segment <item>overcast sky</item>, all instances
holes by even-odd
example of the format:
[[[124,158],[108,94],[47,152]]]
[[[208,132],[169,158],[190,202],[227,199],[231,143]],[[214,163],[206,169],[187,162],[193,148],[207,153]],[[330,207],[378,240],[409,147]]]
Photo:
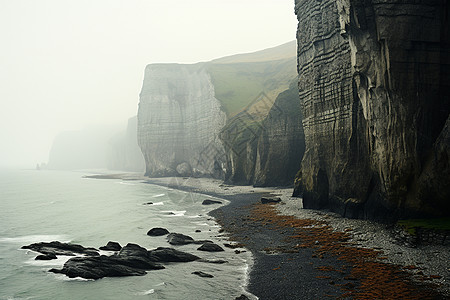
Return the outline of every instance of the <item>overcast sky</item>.
[[[57,0],[0,0],[0,166],[10,166],[33,167],[38,163],[47,161],[50,148],[55,135],[61,131],[82,129],[87,126],[118,123],[125,125],[128,118],[136,115],[144,70],[147,64],[164,62],[195,63],[234,54],[255,51],[275,46],[295,39],[296,23],[293,0]]]

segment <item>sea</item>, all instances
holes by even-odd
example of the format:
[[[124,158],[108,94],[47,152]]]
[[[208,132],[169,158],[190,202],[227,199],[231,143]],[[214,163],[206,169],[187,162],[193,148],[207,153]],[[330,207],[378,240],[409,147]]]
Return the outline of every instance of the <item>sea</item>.
[[[166,265],[166,269],[150,271],[144,276],[105,278],[97,280],[71,279],[64,275],[47,272],[52,268],[61,268],[70,257],[61,257],[52,261],[37,261],[35,252],[20,248],[31,243],[56,241],[69,242],[97,248],[113,240],[124,246],[128,243],[135,243],[145,248],[170,247],[165,237],[151,237],[146,234],[152,227],[163,227],[172,232],[182,233],[197,239],[208,239],[220,245],[228,241],[219,232],[220,227],[207,213],[218,205],[205,206],[201,204],[204,199],[215,199],[208,196],[150,184],[142,180],[104,179],[85,178],[84,175],[93,175],[88,171],[12,170],[0,170],[0,299],[138,299],[234,299],[244,293],[252,260],[250,252],[236,254],[233,249],[224,248],[224,252],[213,253],[198,251],[199,245],[176,246],[178,250],[192,253],[202,258],[227,260],[226,264],[215,264],[203,262],[173,263]],[[203,278],[191,273],[195,271],[200,271],[213,275],[213,278]],[[220,199],[224,204],[227,200]]]

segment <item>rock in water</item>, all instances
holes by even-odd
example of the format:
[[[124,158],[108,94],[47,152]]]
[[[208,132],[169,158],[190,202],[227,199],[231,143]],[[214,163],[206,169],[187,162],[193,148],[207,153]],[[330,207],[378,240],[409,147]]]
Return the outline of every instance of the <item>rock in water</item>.
[[[213,243],[204,243],[204,244],[197,249],[197,250],[211,252],[217,252],[224,251],[224,249],[218,245]]]
[[[202,204],[203,205],[219,204],[222,204],[222,202],[220,201],[208,199],[207,199],[203,201]]]
[[[105,277],[135,276],[141,276],[146,274],[145,270],[139,268],[131,267],[121,263],[121,261],[107,256],[102,255],[97,257],[75,257],[70,259],[66,262],[61,270],[55,269],[48,270],[50,272],[63,274],[71,278],[79,277],[87,279],[99,279]]]
[[[147,235],[150,236],[162,236],[170,233],[169,232],[167,229],[163,228],[153,228],[147,232]]]
[[[184,245],[192,243],[194,243],[194,239],[192,237],[178,233],[170,233],[167,237],[169,244],[174,245]]]
[[[57,256],[55,254],[49,253],[50,254],[43,255],[39,255],[34,259],[37,260],[50,260],[57,259]]]
[[[159,247],[159,248],[152,250],[148,251],[148,255],[150,259],[156,262],[189,262],[197,260],[201,259],[200,258],[194,255],[171,248]]]
[[[58,255],[73,256],[81,254],[92,256],[98,256],[99,254],[97,249],[93,248],[86,248],[80,245],[76,244],[66,243],[62,243],[58,241],[54,241],[52,242],[45,242],[35,243],[22,247],[22,249],[27,249],[35,251],[41,253],[45,255]]]
[[[103,246],[99,248],[100,250],[109,251],[120,251],[122,249],[121,245],[117,242],[109,241],[106,246]]]
[[[192,272],[192,274],[205,278],[213,278],[214,276],[210,274],[200,271],[194,271],[196,272]]]

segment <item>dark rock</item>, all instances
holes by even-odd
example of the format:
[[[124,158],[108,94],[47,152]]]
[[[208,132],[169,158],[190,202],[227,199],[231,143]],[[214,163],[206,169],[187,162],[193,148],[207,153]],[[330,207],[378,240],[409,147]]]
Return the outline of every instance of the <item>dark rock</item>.
[[[208,199],[207,199],[203,201],[202,204],[203,205],[207,205],[218,204],[222,204],[222,202],[220,201]]]
[[[281,202],[281,198],[277,197],[261,197],[261,202],[262,204],[275,203]]]
[[[152,261],[159,262],[189,262],[197,260],[201,259],[200,258],[194,255],[184,252],[176,250],[172,248],[159,247],[159,248],[152,250],[148,251],[148,256]]]
[[[200,230],[195,230],[196,233],[200,233],[202,231]]]
[[[184,245],[192,243],[194,243],[194,239],[192,237],[185,235],[177,233],[170,233],[167,237],[169,244],[174,245]]]
[[[228,261],[224,260],[219,260],[221,259],[216,260],[200,259],[199,261],[207,263],[217,264],[221,264],[228,263]]]
[[[108,256],[84,257],[75,257],[70,259],[66,262],[61,270],[53,269],[49,271],[51,272],[64,274],[71,278],[78,277],[89,279],[97,279],[105,277],[130,276],[138,276],[146,274],[145,270],[153,270],[164,269],[164,267],[156,262],[153,258],[148,255],[148,251],[144,248],[135,244],[130,243],[123,247],[117,255]]]
[[[210,274],[202,272],[203,271],[194,271],[196,272],[192,272],[192,274],[202,277],[207,278],[213,278],[214,276]]]
[[[163,228],[153,228],[147,232],[147,235],[150,236],[162,236],[170,233],[169,232],[167,229]]]
[[[153,205],[153,202],[145,202],[147,203],[143,203],[143,205]]]
[[[58,255],[73,256],[77,255],[82,254],[90,256],[98,256],[99,254],[95,248],[86,248],[80,245],[76,244],[66,243],[62,243],[58,241],[51,242],[45,242],[35,243],[22,247],[22,249],[27,249],[31,250],[47,255]]]
[[[235,298],[235,300],[249,300],[249,298],[245,295],[242,294],[241,296]]]
[[[387,0],[382,3],[347,0],[339,1],[297,1],[295,8],[298,20],[298,80],[300,102],[302,106],[306,150],[301,169],[295,180],[296,186],[295,195],[303,195],[304,208],[331,209],[345,216],[374,219],[387,222],[400,218],[411,218],[427,216],[448,216],[450,211],[450,170],[449,166],[450,148],[449,88],[450,74],[447,70],[450,62],[450,24],[446,12],[450,11],[450,3],[446,1],[400,1]],[[313,17],[310,11],[328,11],[319,18]]]
[[[79,277],[87,279],[99,279],[105,277],[134,276],[141,276],[146,274],[145,270],[138,268],[128,266],[122,263],[120,259],[110,257],[102,255],[97,257],[75,257],[70,259],[66,262],[61,270],[55,269],[48,270],[50,272],[64,274],[71,278]]]
[[[55,254],[51,253],[45,255],[44,254],[42,255],[38,255],[35,259],[36,260],[50,260],[57,259],[57,256]]]
[[[224,249],[218,245],[213,243],[204,243],[204,244],[197,249],[197,250],[211,252],[217,252],[224,251]]]
[[[103,246],[99,248],[100,250],[109,251],[120,251],[122,249],[121,245],[117,242],[109,241],[106,246]]]
[[[195,244],[212,243],[211,241],[207,240],[194,240],[192,237],[185,235],[177,233],[170,233],[167,237],[168,242],[172,245],[178,245]]]

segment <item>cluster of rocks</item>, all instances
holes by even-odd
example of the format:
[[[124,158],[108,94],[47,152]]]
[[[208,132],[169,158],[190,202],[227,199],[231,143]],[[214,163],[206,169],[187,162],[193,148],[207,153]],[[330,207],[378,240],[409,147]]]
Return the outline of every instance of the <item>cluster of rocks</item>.
[[[50,272],[63,274],[71,278],[79,277],[87,279],[99,279],[105,277],[136,276],[146,275],[146,271],[164,269],[164,263],[201,261],[212,263],[224,263],[227,261],[219,260],[215,261],[203,260],[198,256],[172,248],[164,247],[148,250],[136,244],[130,243],[123,247],[119,243],[111,241],[98,249],[108,251],[114,251],[113,255],[101,255],[97,249],[93,248],[87,248],[81,245],[68,243],[62,243],[58,241],[51,242],[41,242],[23,246],[22,249],[28,249],[40,253],[35,260],[46,260],[57,259],[58,256],[74,256],[65,263],[62,269],[51,269]],[[152,228],[148,233],[149,236],[160,236],[167,235],[167,240],[169,244],[174,245],[198,244],[202,245],[197,250],[202,251],[215,252],[224,251],[223,248],[209,240],[195,240],[189,236],[178,233],[169,233],[168,229],[160,228]],[[201,277],[210,278],[214,276],[200,271],[196,271],[192,273]]]

